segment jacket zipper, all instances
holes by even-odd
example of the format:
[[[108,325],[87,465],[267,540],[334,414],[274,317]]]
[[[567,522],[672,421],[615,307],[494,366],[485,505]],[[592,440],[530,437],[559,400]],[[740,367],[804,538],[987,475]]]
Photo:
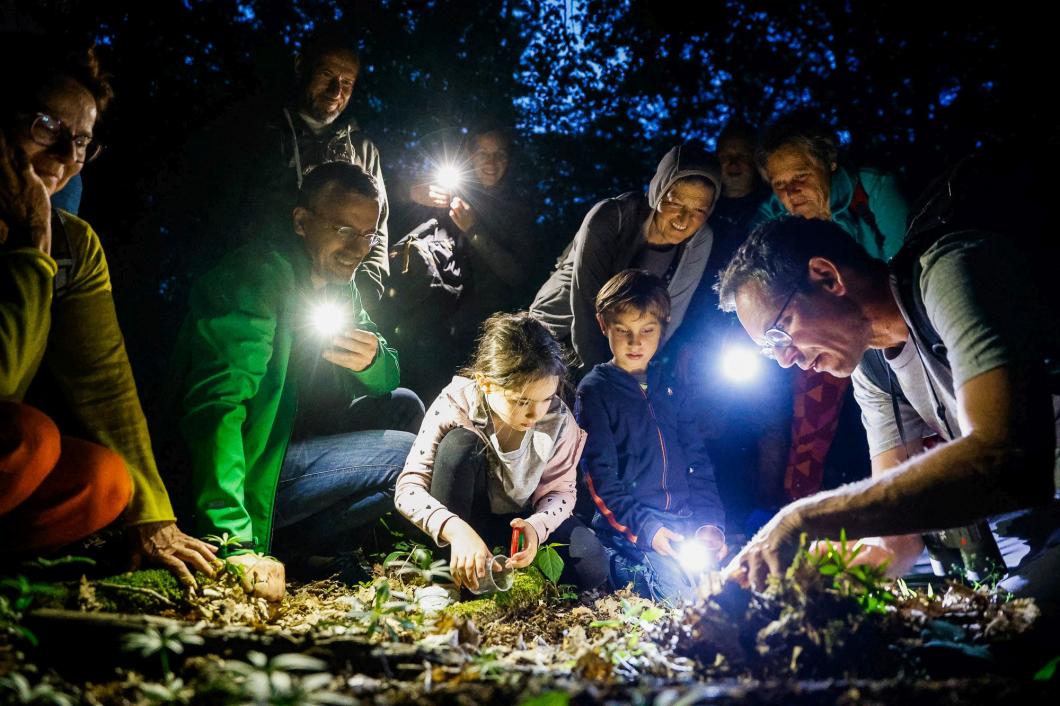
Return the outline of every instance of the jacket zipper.
[[[662,456],[663,466],[661,481],[661,486],[665,495],[665,499],[664,510],[669,511],[671,504],[671,495],[666,485],[668,473],[668,460],[665,442],[659,425],[651,403],[646,391],[638,385],[647,404],[650,415],[656,426]]]

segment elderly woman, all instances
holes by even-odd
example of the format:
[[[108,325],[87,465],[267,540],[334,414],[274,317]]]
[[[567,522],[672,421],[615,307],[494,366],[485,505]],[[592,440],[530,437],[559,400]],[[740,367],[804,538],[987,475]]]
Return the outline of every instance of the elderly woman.
[[[48,200],[101,151],[93,130],[113,93],[92,52],[38,51],[38,46],[58,46],[33,37],[11,36],[0,39],[3,65],[20,67],[5,74],[0,112],[0,401],[0,552],[47,551],[88,536],[122,516],[133,543],[134,561],[146,558],[169,568],[188,584],[195,583],[189,567],[212,576],[213,548],[177,530],[172,506],[155,464],[145,421],[115,313],[107,266],[98,236],[87,223],[61,210],[52,211]]]
[[[766,181],[772,188],[774,197],[763,205],[757,220],[763,222],[787,214],[833,221],[849,234],[873,256],[885,260],[894,255],[902,244],[908,213],[908,204],[899,192],[895,176],[867,168],[856,169],[840,166],[838,162],[838,142],[835,133],[813,116],[803,112],[795,112],[782,117],[766,129],[756,152],[756,162]]]

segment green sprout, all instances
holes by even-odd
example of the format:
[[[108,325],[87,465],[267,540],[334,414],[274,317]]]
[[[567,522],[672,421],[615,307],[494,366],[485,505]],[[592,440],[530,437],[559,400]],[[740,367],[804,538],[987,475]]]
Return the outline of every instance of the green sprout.
[[[396,549],[385,558],[383,564],[385,569],[393,569],[397,575],[403,579],[418,578],[427,585],[434,583],[445,584],[453,583],[453,579],[448,562],[444,559],[434,560],[432,552],[425,546],[411,542],[404,542],[394,546]]]
[[[376,583],[375,595],[366,610],[356,610],[348,612],[348,617],[360,623],[365,629],[367,637],[371,638],[377,633],[392,641],[398,641],[400,637],[399,630],[411,631],[416,629],[417,625],[408,615],[410,605],[400,593],[392,593],[388,583],[384,579]]]
[[[849,545],[845,530],[841,530],[838,544],[825,540],[819,544],[824,547],[824,551],[811,551],[807,548],[806,535],[802,535],[800,550],[789,574],[802,562],[814,568],[823,576],[831,579],[831,587],[841,595],[854,598],[865,613],[885,613],[887,606],[895,602],[895,595],[884,585],[889,581],[886,575],[887,563],[876,565],[854,563],[866,548],[860,540]]]
[[[170,664],[170,655],[178,655],[183,653],[185,645],[204,645],[204,639],[196,632],[175,624],[168,624],[160,630],[154,626],[149,626],[141,633],[136,633],[126,636],[123,640],[123,649],[132,652],[137,652],[144,658],[157,654],[160,660],[164,679],[171,682],[173,675]]]
[[[77,703],[74,697],[60,691],[53,686],[43,681],[34,685],[22,674],[15,671],[0,678],[0,702],[6,703],[63,706],[73,706]]]
[[[281,654],[270,659],[260,652],[251,651],[247,653],[247,662],[236,660],[225,660],[225,671],[234,677],[239,690],[239,695],[246,703],[283,706],[313,706],[318,705],[351,706],[355,703],[352,698],[324,690],[334,677],[326,671],[326,663],[318,659],[298,653]],[[300,676],[291,672],[303,672]]]

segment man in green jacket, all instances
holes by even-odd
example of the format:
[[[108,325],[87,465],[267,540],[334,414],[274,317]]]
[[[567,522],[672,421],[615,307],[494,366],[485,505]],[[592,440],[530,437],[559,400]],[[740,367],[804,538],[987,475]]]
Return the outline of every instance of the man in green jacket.
[[[175,353],[180,406],[180,429],[190,454],[199,533],[237,537],[245,553],[231,559],[243,564],[257,594],[276,601],[284,592],[284,568],[280,561],[261,556],[270,549],[284,559],[283,545],[291,547],[293,556],[333,553],[354,541],[354,532],[392,508],[393,485],[409,451],[424,410],[417,395],[399,387],[398,356],[379,335],[364,309],[352,280],[359,264],[376,242],[381,193],[374,179],[358,166],[332,161],[316,168],[305,177],[293,215],[293,234],[249,245],[232,253],[192,287],[189,314],[180,332]],[[320,330],[329,315],[334,321],[332,331]]]

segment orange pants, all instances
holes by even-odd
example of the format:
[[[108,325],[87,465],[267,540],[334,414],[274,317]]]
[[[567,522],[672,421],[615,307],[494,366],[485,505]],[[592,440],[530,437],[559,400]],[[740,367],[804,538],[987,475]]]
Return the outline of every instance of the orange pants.
[[[131,497],[132,491],[131,479],[122,458],[114,452],[100,445],[61,435],[55,423],[38,409],[20,403],[0,401],[0,551],[34,551],[49,550],[88,536],[112,522],[121,514]]]

